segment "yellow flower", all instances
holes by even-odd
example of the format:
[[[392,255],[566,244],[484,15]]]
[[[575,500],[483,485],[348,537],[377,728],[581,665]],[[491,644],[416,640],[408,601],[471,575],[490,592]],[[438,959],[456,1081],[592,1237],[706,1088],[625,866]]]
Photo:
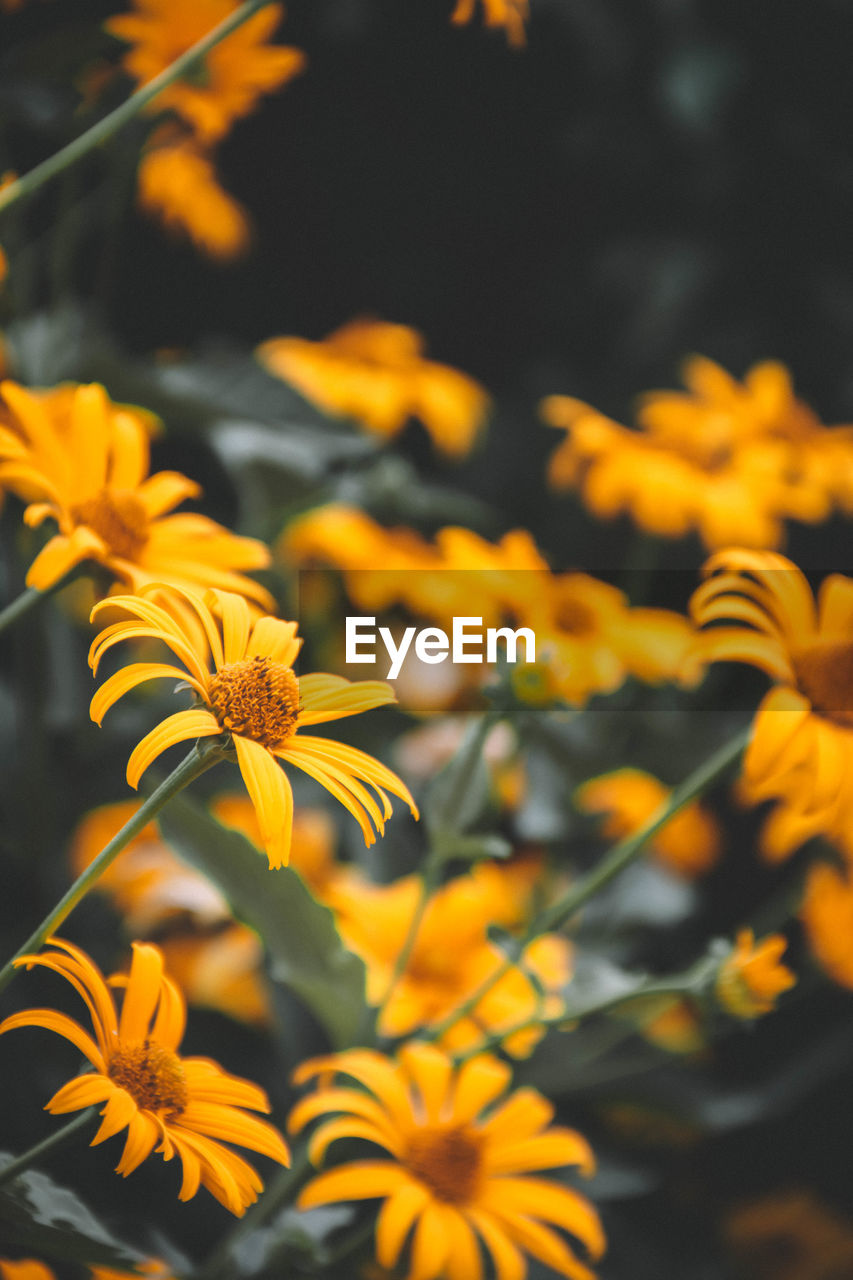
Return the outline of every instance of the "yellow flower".
[[[205,57],[203,65],[163,90],[153,101],[148,110],[160,112],[172,110],[184,119],[203,142],[209,143],[224,137],[235,120],[250,115],[262,95],[276,90],[301,71],[305,63],[304,54],[293,48],[267,44],[285,13],[281,5],[271,3],[215,46]],[[133,12],[110,18],[104,26],[113,35],[130,45],[123,58],[124,69],[141,85],[149,82],[238,8],[237,0],[133,0]]]
[[[266,590],[239,571],[265,567],[270,560],[268,549],[256,539],[237,537],[212,520],[194,513],[168,514],[182,501],[199,496],[199,485],[178,472],[149,473],[148,433],[145,416],[111,403],[102,386],[93,383],[39,395],[7,380],[0,385],[9,415],[0,429],[0,482],[29,502],[23,518],[31,526],[52,518],[60,529],[31,564],[26,584],[45,591],[77,564],[89,559],[103,565],[117,579],[137,592],[146,582],[157,581],[196,589],[214,586],[241,593],[268,610],[274,603]]]
[[[220,186],[211,157],[190,141],[179,140],[153,145],[143,153],[138,170],[138,196],[140,207],[160,220],[167,229],[188,236],[195,246],[216,260],[227,261],[247,252],[250,241],[250,225],[246,209]]]
[[[235,920],[223,927],[203,933],[182,932],[170,934],[159,941],[165,964],[190,1004],[215,1009],[248,1025],[263,1026],[270,1024],[272,1013],[269,993],[263,972],[263,945],[259,936],[251,929]]]
[[[523,46],[525,42],[525,22],[529,17],[529,0],[482,0],[485,20],[488,26],[505,28],[509,44],[518,47]],[[456,24],[464,24],[470,22],[473,17],[475,9],[475,0],[459,0],[450,20]]]
[[[729,550],[712,557],[705,567],[707,580],[695,593],[690,606],[696,622],[710,627],[696,642],[704,660],[746,662],[766,672],[777,684],[765,696],[755,718],[752,737],[744,761],[743,793],[752,803],[777,799],[788,812],[782,831],[777,830],[769,852],[781,857],[805,839],[819,833],[853,837],[853,647],[850,639],[853,622],[853,580],[832,574],[823,581],[816,603],[802,571],[776,553]]]
[[[209,597],[220,618],[200,598],[186,591],[178,594],[183,606],[171,613],[151,597],[164,589],[156,584],[134,596],[115,596],[94,607],[93,618],[104,609],[124,611],[132,619],[108,626],[93,640],[89,662],[95,672],[104,654],[120,641],[144,637],[161,639],[184,664],[187,670],[156,663],[137,663],[118,671],[103,684],[91,702],[91,715],[99,724],[107,710],[133,687],[152,678],[179,678],[191,688],[201,705],[171,715],[147,735],[132,752],[127,769],[128,783],[135,788],[147,767],[173,743],[229,733],[245,785],[257,813],[261,836],[271,867],[279,867],[289,859],[294,798],[289,782],[278,761],[295,765],[324,786],[357,819],[368,845],[374,841],[373,826],[381,834],[392,809],[384,788],[406,801],[416,817],[418,812],[406,787],[394,773],[366,753],[328,738],[297,734],[299,729],[356,714],[395,701],[391,688],[382,681],[350,682],[340,677],[318,673],[297,678],[292,667],[302,643],[296,636],[297,624],[265,616],[253,622],[247,602],[240,596],[214,590]]]
[[[853,507],[853,435],[849,428],[826,428],[794,394],[787,369],[771,361],[752,368],[741,385],[710,361],[696,356],[684,366],[689,393],[651,392],[641,399],[638,430],[627,430],[585,404],[569,397],[551,396],[542,403],[544,420],[567,431],[566,440],[552,457],[548,476],[554,488],[578,487],[592,513],[606,519],[627,511],[641,528],[661,537],[680,537],[694,527],[710,549],[734,545],[767,548],[779,546],[789,517],[812,523],[826,519],[834,505],[848,511]]]
[[[693,629],[685,617],[665,609],[630,606],[626,595],[615,587],[583,573],[525,576],[525,599],[516,610],[520,621],[534,630],[537,640],[537,669],[547,662],[552,676],[546,690],[573,705],[583,705],[592,695],[615,692],[630,675],[653,685],[668,681],[692,682],[699,673],[698,668],[685,666],[693,639]],[[518,667],[513,675],[516,682],[525,680],[525,667]]]
[[[623,768],[589,780],[576,789],[574,802],[583,812],[606,815],[601,825],[602,835],[615,840],[634,833],[669,800],[671,790],[650,774],[635,768]],[[649,843],[649,848],[661,862],[677,873],[687,877],[698,876],[711,868],[719,855],[720,837],[714,817],[694,801],[671,818]]]
[[[812,952],[825,972],[838,984],[853,990],[853,886],[849,874],[820,861],[810,868],[807,876],[804,895],[799,912]]]
[[[796,983],[795,975],[779,961],[787,946],[785,938],[778,934],[770,935],[756,943],[752,929],[740,930],[730,954],[721,966],[717,977],[715,990],[718,1003],[733,1016],[742,1019],[750,1019],[772,1011],[778,996]]]
[[[52,1270],[44,1264],[34,1259],[23,1259],[16,1261],[9,1261],[0,1259],[0,1277],[4,1280],[57,1280]]]
[[[439,888],[431,897],[419,925],[408,963],[384,1006],[379,1028],[383,1034],[402,1037],[439,1022],[481,987],[503,963],[503,952],[487,938],[490,923],[512,929],[522,923],[531,897],[530,868],[485,863]],[[516,1056],[528,1055],[543,1033],[538,1017],[559,1015],[564,1005],[558,994],[570,978],[571,949],[567,939],[548,933],[527,946],[520,965],[495,982],[467,1017],[456,1020],[441,1042],[453,1050],[467,1050],[480,1044],[485,1036],[507,1032],[504,1048]],[[385,999],[420,897],[420,884],[416,876],[407,876],[386,887],[353,880],[339,884],[329,898],[343,940],[367,965],[367,1000],[377,1005]],[[509,1029],[529,1021],[533,1024],[509,1035]]]
[[[94,1037],[65,1014],[47,1008],[17,1012],[0,1024],[0,1034],[25,1026],[43,1027],[67,1038],[95,1069],[72,1078],[45,1105],[50,1114],[64,1114],[104,1102],[101,1125],[91,1145],[95,1145],[127,1128],[128,1136],[116,1171],[126,1177],[156,1150],[168,1161],[177,1154],[184,1168],[180,1199],[190,1200],[203,1185],[232,1213],[241,1216],[264,1186],[253,1167],[218,1139],[255,1150],[282,1164],[289,1164],[289,1151],[276,1129],[242,1110],[269,1112],[267,1097],[259,1087],[226,1073],[209,1058],[181,1058],[177,1052],[185,1027],[185,1005],[180,991],[164,972],[161,952],[151,944],[135,943],[129,976],[114,976],[110,984],[126,988],[119,1014],[105,977],[82,950],[67,942],[52,938],[53,951],[19,958],[17,966],[41,966],[59,973],[80,993],[89,1009]]]
[[[316,1176],[301,1192],[298,1207],[309,1208],[342,1200],[383,1199],[376,1226],[376,1258],[383,1267],[393,1268],[413,1227],[409,1280],[483,1280],[480,1241],[491,1257],[497,1280],[523,1280],[526,1272],[525,1252],[572,1280],[593,1280],[593,1274],[549,1223],[569,1232],[595,1260],[606,1245],[599,1219],[592,1205],[574,1189],[530,1173],[575,1164],[586,1175],[593,1171],[593,1156],[586,1141],[575,1131],[550,1125],[554,1109],[535,1089],[519,1089],[505,1097],[512,1076],[508,1067],[490,1055],[477,1056],[456,1070],[446,1054],[431,1046],[411,1042],[400,1051],[396,1061],[369,1050],[352,1050],[303,1064],[294,1075],[299,1084],[319,1075],[322,1087],[295,1105],[289,1127],[296,1132],[318,1116],[337,1113],[337,1118],[325,1120],[312,1136],[308,1153],[317,1164],[331,1143],[341,1138],[362,1138],[387,1152],[388,1158],[353,1161]],[[326,1083],[331,1072],[351,1077],[360,1089]]]
[[[725,1237],[734,1257],[739,1273],[753,1280],[841,1280],[853,1274],[853,1223],[835,1209],[821,1203],[811,1190],[787,1189],[740,1205],[730,1214],[725,1224]]]
[[[318,343],[295,337],[276,337],[258,347],[258,357],[271,373],[289,382],[328,414],[354,418],[372,432],[386,439],[401,432],[410,416],[420,420],[439,450],[456,458],[470,452],[491,401],[479,383],[449,366],[425,359],[423,338],[412,328],[368,318],[356,318]]]

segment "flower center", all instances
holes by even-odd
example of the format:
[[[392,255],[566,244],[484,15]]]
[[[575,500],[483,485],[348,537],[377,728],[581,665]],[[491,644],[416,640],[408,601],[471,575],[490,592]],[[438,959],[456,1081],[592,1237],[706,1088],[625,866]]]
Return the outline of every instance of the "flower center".
[[[448,1203],[468,1203],[476,1193],[482,1165],[481,1153],[482,1137],[468,1128],[454,1127],[431,1127],[417,1131],[410,1137],[405,1156],[405,1162],[413,1174],[422,1181],[437,1198]]]
[[[557,604],[554,620],[559,630],[565,634],[580,637],[591,634],[595,630],[596,618],[592,609],[583,602],[570,598],[565,598]]]
[[[179,1115],[186,1107],[189,1097],[183,1066],[176,1054],[152,1041],[147,1040],[139,1044],[123,1046],[114,1053],[110,1061],[108,1073],[111,1080],[130,1094],[139,1108],[163,1114],[167,1117]]]
[[[793,663],[798,685],[817,712],[832,722],[853,728],[853,643],[846,641],[822,641],[799,649],[792,655]]]
[[[297,678],[291,668],[275,662],[268,657],[258,656],[222,666],[209,682],[208,693],[213,711],[224,729],[255,741],[268,748],[280,746],[292,735],[299,712],[299,687]]]
[[[104,489],[95,496],[72,508],[72,515],[77,523],[86,525],[102,538],[112,553],[125,560],[136,560],[148,539],[148,516],[140,499],[134,493]]]

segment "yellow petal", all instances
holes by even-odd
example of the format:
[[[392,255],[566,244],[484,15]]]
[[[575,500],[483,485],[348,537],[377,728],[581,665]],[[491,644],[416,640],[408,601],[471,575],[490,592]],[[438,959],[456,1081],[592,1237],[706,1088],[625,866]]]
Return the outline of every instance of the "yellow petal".
[[[131,754],[127,768],[127,781],[135,789],[141,776],[153,761],[169,747],[179,742],[210,736],[217,736],[222,732],[219,724],[210,712],[202,709],[192,709],[179,712],[169,716],[144,737]]]
[[[271,868],[276,869],[289,862],[293,815],[293,797],[291,787],[283,771],[266,748],[255,742],[234,733],[233,738],[241,773],[257,815],[261,838]]]

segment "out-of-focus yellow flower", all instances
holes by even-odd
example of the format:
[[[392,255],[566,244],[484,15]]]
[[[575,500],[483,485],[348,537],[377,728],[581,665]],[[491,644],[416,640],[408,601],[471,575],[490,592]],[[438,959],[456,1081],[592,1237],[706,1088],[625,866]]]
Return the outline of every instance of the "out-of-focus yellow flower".
[[[485,863],[446,884],[432,895],[421,920],[407,965],[384,1006],[379,1029],[389,1036],[404,1036],[437,1023],[480,988],[503,963],[503,952],[487,938],[490,923],[511,929],[520,926],[531,901],[530,865],[524,862],[519,867]],[[467,1017],[456,1020],[441,1042],[452,1050],[470,1050],[488,1036],[508,1032],[504,1047],[515,1056],[527,1055],[543,1035],[536,1018],[558,1016],[564,1005],[559,993],[571,976],[571,948],[561,936],[548,933],[527,946],[520,967],[509,971],[491,987]],[[330,898],[344,942],[366,962],[368,1001],[378,1005],[387,997],[398,958],[419,903],[420,887],[417,877],[408,876],[386,887],[355,881],[339,886]],[[524,970],[532,974],[545,993],[544,999]],[[533,1024],[509,1034],[509,1029],[529,1021]]]
[[[767,673],[776,683],[760,704],[745,757],[742,793],[751,803],[777,799],[785,810],[785,818],[775,817],[776,827],[767,851],[776,857],[785,856],[802,841],[819,833],[853,840],[853,647],[853,580],[834,574],[824,580],[816,602],[803,573],[790,561],[776,553],[732,550],[718,553],[704,566],[707,579],[695,593],[690,608],[697,623],[708,628],[696,641],[703,660],[747,662]]]
[[[283,6],[270,3],[213,48],[198,69],[164,89],[149,106],[149,111],[160,112],[173,110],[189,124],[199,139],[208,144],[224,137],[235,120],[250,115],[263,95],[278,89],[302,70],[306,61],[301,51],[290,47],[269,45],[268,41],[283,18]],[[133,0],[132,11],[109,19],[105,25],[109,32],[130,46],[123,57],[124,70],[141,85],[148,83],[238,8],[237,0]]]
[[[601,825],[602,835],[614,840],[633,834],[669,800],[672,791],[649,773],[635,768],[623,768],[588,780],[575,791],[574,802],[585,813],[605,815]],[[661,862],[680,875],[691,877],[703,874],[717,861],[720,847],[719,829],[715,820],[698,802],[692,802],[677,813],[649,842],[649,848]]]
[[[288,382],[328,414],[354,418],[372,432],[387,439],[399,433],[411,416],[421,421],[437,448],[449,456],[462,457],[471,450],[490,403],[487,393],[475,380],[451,367],[424,358],[424,341],[414,328],[367,318],[354,319],[318,343],[295,337],[276,337],[260,345],[257,355],[270,372]]]
[[[376,1255],[381,1266],[394,1267],[412,1228],[409,1280],[483,1280],[480,1241],[493,1261],[497,1280],[524,1280],[526,1252],[569,1280],[595,1280],[592,1272],[552,1227],[559,1227],[580,1242],[593,1261],[602,1254],[606,1242],[594,1207],[574,1189],[530,1174],[571,1164],[587,1175],[593,1171],[593,1156],[587,1143],[576,1131],[550,1126],[554,1108],[532,1088],[507,1093],[512,1077],[508,1067],[490,1055],[480,1055],[455,1070],[450,1059],[435,1047],[410,1042],[394,1060],[371,1051],[357,1049],[307,1062],[294,1075],[298,1084],[319,1076],[321,1087],[298,1103],[291,1114],[290,1129],[297,1131],[319,1116],[328,1116],[311,1137],[309,1157],[318,1164],[332,1142],[342,1138],[358,1138],[382,1149],[386,1156],[347,1163],[316,1176],[301,1192],[298,1204],[302,1209],[344,1200],[383,1199],[376,1227]],[[360,1088],[330,1082],[332,1074],[350,1077]]]
[[[823,862],[818,862],[810,868],[806,881],[804,895],[799,912],[812,952],[825,972],[838,984],[853,990],[853,885],[849,874]]]
[[[263,944],[255,931],[233,920],[223,928],[205,933],[179,932],[162,938],[159,944],[168,970],[180,986],[189,1003],[218,1010],[241,1022],[259,1026],[267,1025],[271,1019],[271,1004],[268,989],[263,976]]]
[[[656,997],[629,1002],[619,1008],[619,1016],[624,1017],[634,1024],[646,1040],[669,1053],[692,1054],[700,1052],[705,1046],[706,1042],[700,1017],[693,1005],[684,999],[668,997]]]
[[[17,1261],[11,1261],[0,1259],[0,1277],[4,1280],[56,1280],[54,1272],[43,1263],[34,1259],[21,1259]],[[9,0],[3,0],[3,7],[9,12]]]
[[[184,1033],[185,1007],[181,992],[164,972],[161,952],[152,944],[134,943],[130,975],[113,977],[111,985],[126,988],[119,1016],[109,984],[87,955],[69,942],[52,939],[53,951],[21,957],[15,965],[51,969],[67,979],[84,998],[91,1017],[94,1037],[65,1014],[48,1009],[31,1009],[13,1015],[0,1024],[0,1034],[22,1027],[43,1027],[65,1037],[91,1064],[95,1071],[75,1076],[53,1096],[45,1109],[59,1115],[103,1103],[103,1120],[91,1146],[127,1128],[127,1141],[116,1171],[126,1177],[156,1150],[168,1160],[177,1155],[183,1165],[182,1201],[192,1198],[202,1184],[230,1211],[240,1217],[264,1187],[254,1168],[218,1139],[223,1139],[259,1152],[282,1164],[289,1164],[289,1152],[277,1129],[242,1110],[269,1112],[269,1103],[261,1088],[226,1073],[209,1058],[180,1058],[177,1051]]]
[[[26,584],[46,591],[76,565],[89,559],[103,565],[117,580],[137,591],[152,580],[196,589],[216,586],[240,593],[268,610],[275,604],[267,591],[240,571],[265,567],[270,559],[267,547],[258,540],[236,536],[209,518],[193,513],[170,514],[181,502],[200,495],[199,485],[178,472],[149,473],[149,446],[144,414],[113,404],[100,384],[58,388],[54,393],[36,394],[9,380],[0,385],[4,403],[0,420],[0,482],[29,503],[23,517],[30,526],[53,520],[59,529],[32,563]]]
[[[796,983],[795,975],[779,961],[788,944],[782,935],[772,934],[756,943],[752,929],[740,930],[731,952],[720,967],[715,986],[715,994],[720,1005],[732,1016],[742,1019],[751,1019],[774,1010],[777,997]]]
[[[145,637],[159,639],[185,664],[186,670],[158,663],[137,663],[121,669],[104,683],[92,699],[91,715],[99,724],[113,703],[139,684],[155,678],[177,678],[190,687],[199,702],[194,708],[173,714],[143,738],[131,754],[127,771],[128,783],[135,788],[143,772],[166,748],[179,742],[228,734],[233,744],[241,773],[257,814],[262,842],[272,869],[287,863],[291,845],[293,802],[291,786],[278,760],[296,766],[320,783],[354,815],[369,845],[393,812],[385,788],[417,811],[409,791],[396,775],[368,754],[330,739],[299,734],[299,729],[357,714],[394,701],[393,690],[383,681],[350,682],[340,677],[318,673],[297,678],[292,667],[302,643],[296,636],[297,624],[265,616],[253,621],[246,599],[227,592],[210,592],[211,608],[195,594],[180,591],[173,613],[151,597],[162,593],[167,605],[175,598],[157,585],[134,596],[116,596],[95,607],[93,617],[105,609],[123,611],[130,619],[106,627],[92,643],[89,662],[95,672],[104,654],[120,641]]]
[[[485,21],[488,26],[505,28],[509,45],[520,47],[526,43],[525,24],[529,17],[529,0],[482,0]],[[474,16],[476,0],[459,0],[450,20],[457,25],[470,22]]]
[[[825,427],[811,410],[794,396],[788,371],[775,361],[754,366],[741,384],[710,361],[696,356],[685,364],[685,380],[689,393],[655,392],[642,397],[638,430],[626,429],[585,404],[569,397],[551,396],[542,403],[544,420],[567,431],[567,439],[550,459],[549,481],[556,488],[579,488],[590,511],[605,519],[627,511],[642,529],[661,537],[680,537],[694,527],[710,549],[734,545],[773,549],[781,543],[787,518],[814,523],[825,519],[835,505],[848,512],[853,506],[853,429]]]
[[[630,675],[651,685],[670,681],[695,683],[700,668],[686,666],[693,640],[693,629],[685,617],[666,609],[631,606],[625,594],[612,585],[585,574],[545,574],[535,591],[533,577],[525,577],[529,599],[518,611],[519,621],[535,630],[538,664],[547,663],[551,673],[551,689],[559,698],[573,705],[582,705],[593,695],[615,692]],[[515,672],[516,681],[525,679],[523,666]]]
[[[632,608],[624,594],[611,585],[581,573],[553,574],[528,530],[511,530],[494,544],[465,528],[450,525],[439,530],[432,544],[409,528],[385,529],[360,510],[333,503],[297,517],[283,533],[278,552],[293,564],[319,560],[343,571],[347,592],[360,608],[373,612],[400,605],[449,629],[455,616],[481,617],[486,628],[512,621],[535,632],[537,651],[536,664],[517,663],[512,675],[518,699],[536,704],[559,699],[581,705],[593,694],[614,692],[629,675],[649,683],[694,681],[702,671],[698,661],[686,662],[693,646],[693,630],[685,617],[665,609]]]
[[[752,1280],[842,1280],[853,1273],[853,1225],[817,1199],[812,1191],[790,1189],[740,1205],[731,1212],[725,1224],[726,1241],[743,1273]]]
[[[220,186],[211,157],[191,141],[178,139],[151,146],[143,153],[138,170],[138,197],[141,208],[161,221],[168,230],[185,235],[202,251],[217,261],[228,261],[246,252],[250,243],[251,230],[247,212],[240,203]]]

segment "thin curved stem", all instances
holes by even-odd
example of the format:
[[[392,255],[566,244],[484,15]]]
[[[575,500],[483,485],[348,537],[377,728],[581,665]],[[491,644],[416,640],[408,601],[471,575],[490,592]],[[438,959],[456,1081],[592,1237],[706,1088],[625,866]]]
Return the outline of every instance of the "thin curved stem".
[[[42,602],[62,590],[81,574],[81,566],[76,566],[44,591],[30,586],[22,592],[0,612],[0,633],[12,626],[21,618]]]
[[[271,0],[247,0],[243,4],[161,72],[133,94],[127,100],[84,133],[21,177],[0,193],[0,214],[18,201],[33,194],[48,182],[108,139],[134,118],[166,88],[195,67],[209,51],[268,4]]]
[[[25,1152],[0,1169],[0,1187],[16,1178],[43,1157],[63,1145],[91,1120],[96,1112],[90,1107],[80,1113],[58,1130],[34,1145]]]
[[[483,998],[518,962],[528,944],[535,938],[560,927],[588,901],[640,855],[645,845],[673,816],[717,781],[739,758],[745,749],[751,732],[751,727],[740,732],[701,765],[673,790],[669,798],[641,828],[615,845],[596,868],[580,879],[565,895],[535,918],[523,936],[513,940],[513,945],[506,957],[476,991],[440,1022],[424,1031],[424,1037],[431,1040],[438,1039],[458,1021],[473,1011]]]
[[[0,972],[0,991],[4,990],[14,975],[17,960],[41,947],[45,941],[61,924],[128,843],[137,836],[170,799],[219,760],[222,753],[217,745],[208,740],[200,747],[196,746],[165,780],[155,790],[75,881],[69,889]]]

